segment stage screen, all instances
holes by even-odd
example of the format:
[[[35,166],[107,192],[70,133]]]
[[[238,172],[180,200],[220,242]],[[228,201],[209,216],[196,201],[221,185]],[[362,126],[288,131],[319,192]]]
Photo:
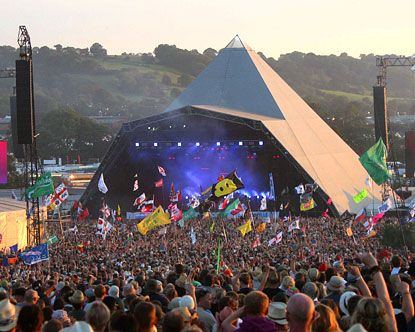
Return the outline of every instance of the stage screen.
[[[6,184],[7,182],[7,142],[5,141],[0,141],[0,184]]]

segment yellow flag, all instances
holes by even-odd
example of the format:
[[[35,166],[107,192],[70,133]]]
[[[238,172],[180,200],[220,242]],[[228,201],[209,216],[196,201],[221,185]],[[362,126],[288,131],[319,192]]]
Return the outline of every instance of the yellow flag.
[[[169,214],[164,212],[162,206],[159,206],[152,214],[148,216],[140,222],[137,226],[138,231],[143,235],[145,235],[151,230],[160,226],[166,225],[171,223],[171,220],[169,218]]]
[[[315,203],[313,198],[311,198],[311,200],[309,202],[305,203],[301,203],[300,206],[300,211],[307,211],[313,209],[315,207]]]
[[[266,223],[260,223],[257,227],[256,229],[258,233],[261,233],[265,231],[266,227]]]
[[[348,227],[346,230],[347,237],[348,235],[349,237],[353,236],[353,232],[351,228],[352,227]]]
[[[251,220],[249,219],[246,223],[242,225],[237,228],[241,233],[242,237],[243,237],[248,233],[252,231]]]

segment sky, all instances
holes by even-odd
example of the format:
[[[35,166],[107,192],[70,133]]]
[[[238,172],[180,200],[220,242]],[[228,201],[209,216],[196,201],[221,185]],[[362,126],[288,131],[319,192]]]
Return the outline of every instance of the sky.
[[[392,1],[378,0],[187,0],[0,0],[1,7],[0,34],[0,45],[11,45],[17,47],[17,34],[19,25],[26,25],[32,40],[32,46],[52,46],[58,44],[82,48],[90,47],[94,42],[99,42],[107,49],[109,54],[152,52],[158,44],[173,44],[180,48],[203,50],[210,47],[220,50],[237,34],[255,50],[276,58],[281,54],[297,51],[319,54],[339,54],[344,52],[356,57],[364,53],[410,55],[415,53],[414,37],[415,33],[415,23],[413,9],[413,0],[401,0],[396,4]]]

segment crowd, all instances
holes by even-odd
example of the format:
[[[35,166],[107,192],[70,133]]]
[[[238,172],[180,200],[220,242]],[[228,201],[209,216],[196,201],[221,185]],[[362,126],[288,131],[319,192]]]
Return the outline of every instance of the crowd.
[[[237,221],[217,218],[205,220],[197,219],[187,220],[183,228],[174,223],[141,236],[134,221],[116,222],[110,233],[104,238],[96,233],[96,226],[92,221],[79,223],[76,229],[71,226],[62,233],[59,225],[47,225],[47,233],[59,236],[59,242],[49,246],[49,261],[28,266],[19,261],[13,266],[1,267],[0,294],[0,331],[159,331],[168,332],[193,331],[220,332],[243,331],[317,331],[415,331],[414,312],[415,256],[403,248],[398,250],[382,247],[378,237],[365,238],[367,232],[361,223],[353,227],[353,235],[345,235],[350,223],[337,219],[328,220],[309,218],[300,219],[299,228],[289,230],[289,222],[281,220],[267,224],[265,230],[258,232],[255,224],[252,231],[243,237],[237,229]],[[268,241],[281,231],[283,235],[281,242],[269,245]],[[383,220],[375,227],[382,227]]]

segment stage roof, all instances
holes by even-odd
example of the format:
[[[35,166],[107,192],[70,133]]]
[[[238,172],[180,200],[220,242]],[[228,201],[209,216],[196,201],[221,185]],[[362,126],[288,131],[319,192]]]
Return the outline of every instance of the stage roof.
[[[358,156],[307,104],[255,51],[248,47],[236,36],[217,56],[208,66],[166,110],[168,112],[189,105],[198,105],[202,108],[255,120],[261,121],[273,135],[333,201],[340,214],[346,210],[356,213],[366,205],[381,202],[381,188],[374,183],[372,188],[366,188],[367,173],[358,160]],[[369,193],[369,197],[359,204],[354,204],[353,197],[365,188]]]

